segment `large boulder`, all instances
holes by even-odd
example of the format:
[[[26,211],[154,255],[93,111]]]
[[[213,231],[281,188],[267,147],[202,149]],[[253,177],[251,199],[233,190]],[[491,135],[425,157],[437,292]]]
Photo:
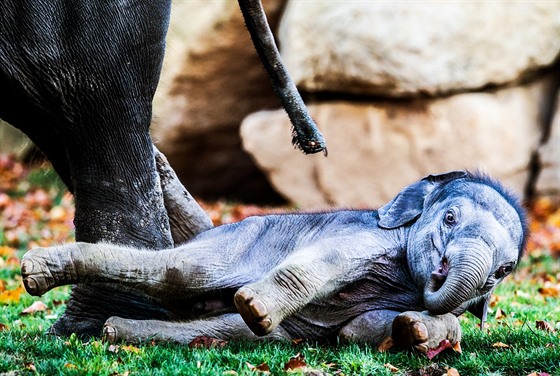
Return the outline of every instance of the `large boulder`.
[[[265,108],[278,108],[279,102],[272,90],[243,21],[237,2],[229,0],[206,1],[180,1],[173,4],[166,56],[161,81],[154,102],[154,117],[152,133],[159,147],[193,195],[214,198],[222,196],[251,198],[257,201],[277,198],[266,179],[242,149],[238,131],[241,120],[249,113]],[[263,4],[271,25],[276,25],[284,0],[264,0]]]
[[[320,155],[304,156],[290,146],[289,126],[282,110],[258,112],[246,118],[241,127],[243,145],[267,174],[274,187],[290,201],[307,208],[316,208],[330,205],[343,206],[379,206],[387,202],[404,186],[425,175],[459,169],[481,170],[490,173],[523,195],[530,173],[530,162],[539,145],[540,133],[540,104],[547,93],[545,78],[537,82],[519,87],[508,88],[491,93],[466,93],[445,98],[353,103],[340,101],[320,103],[309,106],[312,116],[316,119],[328,142],[329,153],[327,158]]]
[[[435,95],[467,91],[507,83],[522,78],[525,74],[549,65],[560,55],[560,7],[558,1],[487,2],[473,1],[450,2],[318,1],[290,0],[281,24],[279,35],[284,60],[296,84],[305,91],[363,94],[398,97],[402,96]]]
[[[549,132],[545,135],[543,143],[538,152],[538,157],[540,168],[535,187],[536,194],[540,196],[550,196],[560,198],[560,92],[558,92],[556,98],[555,109],[553,114],[552,123]]]

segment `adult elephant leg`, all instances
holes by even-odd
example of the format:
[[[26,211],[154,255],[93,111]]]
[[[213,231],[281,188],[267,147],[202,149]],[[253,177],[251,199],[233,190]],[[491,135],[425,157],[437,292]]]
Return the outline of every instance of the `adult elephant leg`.
[[[75,223],[77,240],[87,242],[112,242],[148,249],[171,248],[172,241],[148,129],[151,119],[151,103],[159,77],[163,56],[170,6],[170,0],[112,0],[100,2],[85,0],[67,1],[5,0],[0,7],[0,79],[5,98],[17,98],[17,102],[8,100],[4,105],[17,105],[23,113],[34,114],[29,117],[17,113],[8,121],[28,134],[35,134],[37,139],[44,137],[42,149],[54,160],[65,154],[76,205]],[[99,335],[106,319],[114,315],[139,318],[169,318],[169,314],[145,295],[124,292],[112,286],[79,285],[74,288],[65,313],[52,327],[52,333],[64,335],[74,332],[85,335]],[[50,145],[58,145],[58,152]],[[39,133],[35,127],[44,127]]]

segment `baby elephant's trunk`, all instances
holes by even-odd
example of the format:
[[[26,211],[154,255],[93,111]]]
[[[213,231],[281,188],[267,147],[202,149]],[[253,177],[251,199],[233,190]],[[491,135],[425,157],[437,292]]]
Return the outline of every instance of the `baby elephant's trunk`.
[[[477,243],[474,249],[471,242],[471,247],[465,248],[466,241],[460,249],[457,245],[448,247],[446,253],[447,257],[448,269],[447,275],[442,284],[441,277],[441,273],[435,271],[427,284],[424,293],[424,303],[427,310],[434,314],[444,314],[452,311],[468,300],[474,297],[477,290],[483,287],[487,279],[491,264],[491,255],[487,246],[482,246]]]

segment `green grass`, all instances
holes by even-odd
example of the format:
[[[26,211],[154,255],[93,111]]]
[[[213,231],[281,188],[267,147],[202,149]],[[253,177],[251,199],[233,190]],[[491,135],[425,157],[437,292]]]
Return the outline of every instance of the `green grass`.
[[[478,329],[476,319],[467,314],[460,320],[463,328],[462,353],[443,353],[431,361],[414,352],[380,353],[366,345],[327,346],[313,343],[290,344],[229,342],[222,349],[193,349],[186,346],[145,344],[141,346],[113,346],[96,339],[83,342],[74,337],[63,339],[43,334],[64,310],[64,305],[58,302],[68,299],[69,287],[57,288],[39,299],[49,306],[49,311],[23,316],[19,313],[37,299],[24,293],[18,302],[0,306],[0,322],[8,326],[0,332],[0,374],[16,370],[18,375],[32,374],[47,375],[214,375],[255,374],[247,363],[254,365],[265,363],[269,366],[272,374],[285,374],[284,365],[293,356],[301,352],[310,370],[321,371],[325,374],[366,375],[392,375],[396,374],[419,375],[440,375],[448,368],[454,368],[462,375],[527,375],[533,372],[547,372],[552,375],[560,375],[560,346],[559,335],[534,328],[536,320],[545,320],[555,325],[560,321],[560,305],[557,299],[539,295],[539,275],[557,276],[560,271],[558,261],[546,256],[538,260],[533,260],[530,273],[526,279],[510,278],[496,290],[497,304],[491,309],[488,328],[484,331]],[[16,266],[0,271],[0,278],[12,286],[19,282],[19,271]],[[498,320],[494,317],[499,307],[506,315]],[[495,347],[498,342],[506,344],[507,348]],[[399,368],[393,373],[386,364]]]

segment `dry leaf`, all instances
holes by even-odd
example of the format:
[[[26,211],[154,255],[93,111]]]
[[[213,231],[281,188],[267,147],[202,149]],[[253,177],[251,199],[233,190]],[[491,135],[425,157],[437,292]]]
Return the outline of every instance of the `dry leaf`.
[[[198,336],[193,339],[188,345],[190,348],[204,348],[208,349],[213,348],[219,348],[224,347],[227,343],[227,341],[214,338],[206,336]]]
[[[8,330],[8,326],[6,324],[2,323],[0,323],[0,331]]]
[[[459,372],[455,368],[451,368],[449,369],[448,369],[445,375],[448,376],[460,376]]]
[[[284,366],[284,370],[292,370],[299,369],[307,367],[307,363],[305,361],[304,356],[299,353],[294,356],[290,358],[290,359]]]
[[[117,354],[119,350],[119,346],[117,345],[110,344],[107,350],[107,351]]]
[[[533,372],[530,374],[526,376],[552,376],[548,373],[544,372]]]
[[[390,370],[390,371],[394,373],[399,372],[399,368],[398,368],[394,366],[389,363],[385,363],[387,364],[384,364],[384,368],[385,367]]]
[[[21,313],[21,315],[33,314],[33,313],[46,311],[48,308],[44,302],[40,301],[35,301],[35,302],[31,304],[32,305],[24,309]]]
[[[499,307],[496,311],[495,315],[495,319],[498,320],[502,319],[506,317],[506,315],[502,309],[500,308]]]
[[[537,320],[536,323],[536,328],[540,330],[542,330],[553,333],[555,332],[554,326],[546,321],[542,320]]]
[[[134,353],[136,354],[140,353],[141,350],[138,348],[134,346],[130,345],[123,345],[125,346],[121,346],[120,349],[126,352]]]
[[[510,346],[502,342],[497,342],[491,345],[493,346],[491,347],[496,348],[504,348],[502,349],[510,348]]]
[[[246,364],[251,371],[256,371],[264,373],[270,373],[270,367],[265,363],[264,362],[257,366],[255,366],[248,362],[246,362]]]
[[[545,297],[559,297],[560,295],[560,291],[558,287],[554,286],[549,286],[547,287],[542,287],[538,289],[539,294],[543,295]]]
[[[392,337],[389,336],[384,339],[378,347],[378,351],[380,352],[384,352],[387,351],[394,346],[394,342],[392,338]]]
[[[16,303],[20,301],[21,294],[25,292],[25,290],[23,286],[21,286],[13,290],[7,290],[0,293],[0,304],[12,304]]]

